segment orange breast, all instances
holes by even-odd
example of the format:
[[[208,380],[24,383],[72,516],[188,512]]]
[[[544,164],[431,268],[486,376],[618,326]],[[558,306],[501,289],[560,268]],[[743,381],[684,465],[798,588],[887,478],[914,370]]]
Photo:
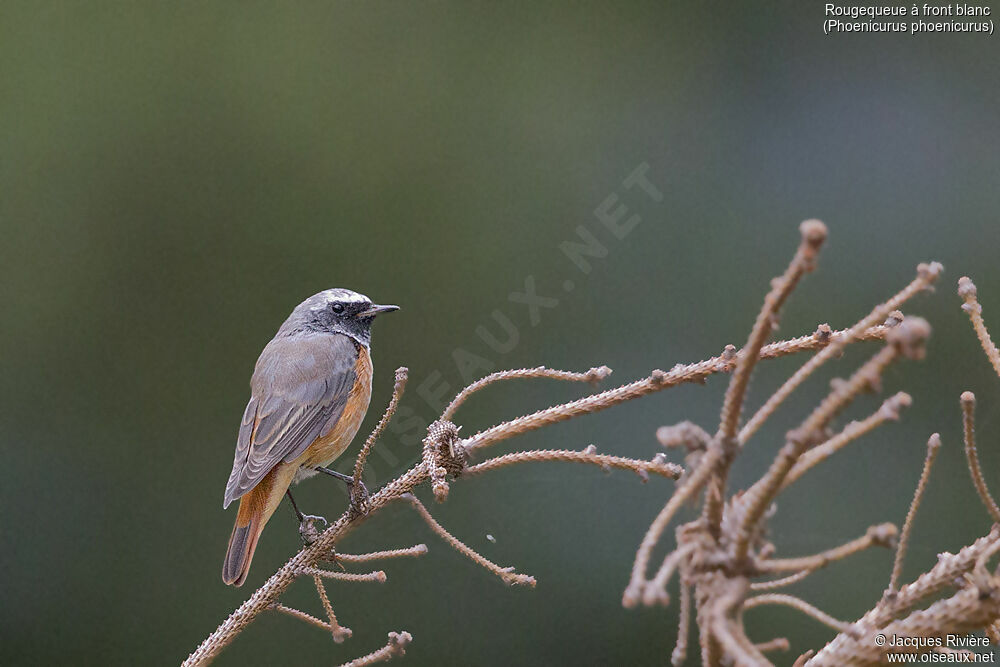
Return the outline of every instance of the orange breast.
[[[318,466],[326,467],[341,455],[350,444],[360,427],[369,405],[371,395],[372,365],[369,351],[367,347],[359,345],[358,358],[355,367],[356,380],[352,388],[343,413],[335,426],[325,435],[315,440],[300,457],[294,461],[293,465],[311,468]]]

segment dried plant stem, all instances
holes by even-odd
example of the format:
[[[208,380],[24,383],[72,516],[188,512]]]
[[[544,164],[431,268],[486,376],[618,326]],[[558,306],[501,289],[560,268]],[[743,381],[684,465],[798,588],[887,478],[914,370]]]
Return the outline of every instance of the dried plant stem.
[[[881,375],[888,366],[899,357],[895,345],[886,345],[854,372],[848,380],[832,383],[832,389],[803,424],[799,430],[802,437],[812,439],[819,433],[860,394],[879,386]]]
[[[732,664],[738,667],[764,667],[771,664],[757,647],[751,643],[742,632],[738,632],[733,623],[724,615],[718,614],[713,619],[710,629],[712,635],[726,651],[726,655],[730,658],[731,663],[725,663],[720,660],[713,661],[712,667],[716,665]]]
[[[755,646],[760,652],[764,653],[780,651],[783,652],[790,650],[790,643],[788,639],[784,637],[778,637],[766,642],[755,644]]]
[[[352,554],[336,553],[335,558],[340,561],[347,563],[351,562],[356,563],[360,563],[386,559],[421,556],[426,554],[428,550],[426,544],[419,544],[412,547],[400,549],[389,550],[372,552],[364,554]]]
[[[408,370],[405,366],[395,370],[395,379],[392,397],[389,404],[378,423],[364,443],[355,462],[353,478],[353,485],[356,489],[360,484],[365,465],[369,452],[382,433],[394,414],[403,395],[408,377]]]
[[[850,624],[838,620],[797,597],[785,594],[772,593],[759,595],[747,599],[743,605],[744,611],[758,606],[778,604],[791,607],[840,632],[849,633],[851,628]]]
[[[817,667],[839,667],[843,665],[882,665],[885,652],[891,649],[879,645],[874,639],[876,632],[890,637],[894,635],[900,636],[944,639],[945,634],[961,634],[980,629],[990,623],[1000,615],[1000,597],[997,593],[995,579],[990,579],[983,587],[970,585],[951,596],[937,601],[925,609],[912,612],[906,618],[894,621],[882,627],[865,626],[865,631],[858,633],[841,633],[806,664]],[[931,646],[910,649],[914,651],[927,651]]]
[[[734,552],[737,561],[744,559],[749,549],[751,540],[766,509],[785,486],[789,475],[809,446],[824,433],[829,423],[862,392],[880,386],[882,374],[887,366],[899,357],[922,358],[926,340],[930,333],[930,326],[920,318],[906,318],[890,330],[885,347],[869,359],[845,381],[834,383],[830,392],[798,428],[788,434],[789,439],[765,475],[737,501],[741,515]]]
[[[932,467],[941,446],[941,438],[936,432],[930,438],[927,444],[927,453],[922,472],[901,533],[896,552],[893,569],[891,575],[888,590],[893,592],[897,589],[912,527],[915,516],[923,497]]]
[[[478,474],[499,468],[519,463],[538,462],[572,462],[590,464],[606,469],[615,468],[633,471],[648,480],[648,472],[676,480],[682,473],[684,468],[675,464],[657,460],[645,461],[595,453],[589,449],[584,451],[564,450],[536,450],[513,453],[489,459],[483,462],[470,466],[463,472],[463,476]]]
[[[269,608],[288,615],[320,628],[328,632],[332,630],[330,624],[305,612],[292,608],[280,603],[272,603]]]
[[[803,275],[814,268],[817,254],[827,235],[826,225],[817,220],[809,220],[800,224],[801,244],[783,275],[772,281],[772,289],[767,295],[744,347],[739,353],[737,364],[724,399],[717,437],[722,440],[732,440],[736,434],[738,423],[750,377],[759,358],[759,354],[775,326],[780,309]]]
[[[798,657],[795,661],[792,667],[804,667],[809,659],[813,657],[816,650],[810,649]]]
[[[509,379],[538,378],[546,378],[567,381],[594,383],[598,382],[611,374],[612,370],[606,366],[592,368],[583,373],[557,370],[542,366],[537,368],[509,370],[493,373],[471,384],[458,393],[441,415],[441,419],[451,421],[458,408],[474,393],[492,384]]]
[[[690,629],[692,598],[690,587],[683,580],[680,584],[680,599],[679,616],[677,636],[675,646],[671,655],[671,662],[674,667],[681,667],[685,661],[687,656],[687,648]]]
[[[708,523],[710,532],[716,535],[722,516],[722,507],[729,467],[735,454],[736,436],[747,388],[761,350],[777,323],[781,307],[804,274],[814,268],[818,252],[827,235],[826,225],[817,220],[808,220],[800,225],[801,241],[798,249],[783,275],[772,281],[772,288],[766,297],[745,345],[737,356],[737,365],[727,389],[721,411],[719,428],[711,446],[722,450],[718,460],[718,466],[710,479],[703,514]]]
[[[705,455],[698,466],[675,491],[666,504],[651,524],[641,542],[636,554],[629,583],[624,592],[622,604],[627,608],[633,607],[640,601],[645,585],[645,577],[652,551],[666,527],[683,504],[700,490],[708,481],[714,469],[719,454],[718,450],[710,449]]]
[[[695,548],[696,544],[688,544],[679,547],[668,555],[654,577],[645,588],[643,594],[643,604],[647,606],[658,604],[666,605],[670,602],[666,589],[671,578],[683,559],[687,558]]]
[[[961,277],[958,283],[958,293],[964,302],[963,307],[970,319],[976,334],[979,339],[983,349],[995,372],[1000,376],[1000,353],[991,338],[982,316],[982,307],[978,300],[977,289],[974,283],[967,277]]]
[[[669,371],[655,370],[647,377],[625,385],[498,424],[461,441],[462,446],[470,452],[518,435],[579,416],[594,413],[625,402],[683,384],[704,382],[711,375],[730,372],[735,368],[737,355],[723,354],[704,361],[686,365],[677,365]],[[832,334],[822,327],[813,334],[766,345],[759,355],[761,359],[778,358],[806,351],[821,350],[848,333],[849,329]],[[883,326],[872,326],[857,340],[883,340],[890,328]]]
[[[984,506],[992,519],[996,523],[1000,523],[1000,510],[993,498],[983,477],[979,461],[975,438],[975,408],[976,400],[973,393],[967,391],[961,395],[960,400],[963,416],[964,444],[968,467],[976,490]]]
[[[386,661],[405,654],[405,649],[412,640],[411,634],[404,631],[399,633],[391,632],[388,635],[388,640],[385,646],[371,653],[344,664],[340,667],[363,667],[373,664]]]
[[[375,571],[368,573],[353,573],[330,571],[317,568],[302,568],[297,574],[349,582],[371,582],[384,583],[387,578],[384,571]]]
[[[689,451],[704,450],[711,441],[711,437],[704,429],[690,421],[684,421],[673,425],[659,427],[656,432],[656,438],[661,445],[668,449],[683,447]]]
[[[838,355],[849,344],[859,339],[863,332],[884,321],[886,317],[915,295],[931,287],[940,275],[943,268],[938,262],[919,265],[917,275],[906,287],[884,303],[876,307],[865,317],[846,331],[832,336],[830,343],[798,369],[765,403],[744,426],[739,435],[739,443],[745,443],[795,390],[814,372],[821,366]]]
[[[656,371],[644,379],[499,424],[460,442],[456,446],[468,450],[484,448],[495,443],[544,426],[594,412],[680,384],[703,381],[712,374],[730,372],[736,363],[731,355],[723,355],[689,365],[680,365],[668,372]],[[313,567],[334,553],[334,546],[358,525],[361,518],[348,511],[321,533],[314,542],[297,553],[280,568],[190,654],[183,665],[188,666],[207,664],[266,609],[270,608],[296,578],[295,572],[304,567]],[[422,460],[369,497],[368,514],[375,512],[417,487],[429,481],[429,472]],[[807,351],[821,349],[832,341],[830,333],[821,328],[816,333],[766,345],[759,356],[764,359],[776,358]],[[875,326],[864,333],[865,340],[883,340],[888,330],[884,326]],[[442,437],[442,426],[435,431],[436,437]]]
[[[346,639],[351,637],[353,633],[351,629],[340,625],[335,614],[330,601],[321,577],[317,574],[312,574],[312,578],[323,607],[327,615],[330,629],[335,643],[341,643]]]
[[[722,664],[721,656],[715,655],[717,649],[711,646],[713,638],[725,652],[725,656],[734,664],[743,667],[763,667],[770,664],[764,656],[748,638],[742,628],[741,620],[733,617],[743,610],[739,608],[744,602],[746,590],[744,584],[738,580],[721,581],[709,579],[706,583],[716,584],[711,588],[721,588],[720,593],[714,600],[714,604],[706,605],[711,607],[707,624],[701,624],[702,634],[710,636],[708,656],[703,653],[703,663],[714,665]],[[707,626],[708,632],[703,631]]]
[[[773,590],[794,584],[804,579],[815,572],[818,568],[804,569],[791,575],[777,579],[760,582],[755,582],[750,584],[750,589],[754,591],[762,591]]]
[[[793,439],[785,444],[764,476],[753,485],[739,500],[739,504],[744,508],[737,532],[735,545],[733,551],[735,561],[740,562],[746,559],[750,546],[750,541],[756,530],[758,524],[766,509],[780,489],[784,479],[808,444],[805,439]]]
[[[491,562],[446,531],[412,492],[428,484],[439,502],[447,497],[449,480],[525,462],[573,462],[635,471],[644,481],[651,473],[680,479],[640,542],[622,601],[625,606],[667,603],[667,588],[675,571],[680,581],[680,615],[677,642],[670,659],[676,665],[684,662],[692,619],[698,624],[702,664],[715,667],[725,664],[759,667],[770,664],[763,652],[789,648],[783,637],[757,644],[744,632],[743,613],[757,606],[774,603],[794,608],[840,632],[822,651],[800,655],[795,665],[862,665],[879,663],[886,649],[873,642],[875,632],[924,637],[980,629],[1000,638],[1000,578],[986,566],[1000,549],[1000,523],[986,536],[954,554],[940,554],[938,564],[909,584],[898,586],[906,547],[940,442],[936,435],[929,440],[927,457],[900,539],[891,523],[873,526],[862,537],[819,554],[798,558],[772,558],[778,548],[768,540],[769,510],[778,494],[818,463],[897,415],[911,400],[902,391],[884,402],[879,411],[831,436],[833,422],[848,405],[867,390],[879,390],[884,369],[900,357],[920,358],[929,328],[920,318],[905,318],[894,309],[933,284],[943,268],[937,263],[921,264],[912,283],[846,331],[834,332],[825,324],[810,336],[767,344],[781,310],[799,279],[814,266],[816,254],[827,232],[820,222],[803,223],[801,245],[784,273],[774,281],[742,350],[729,346],[721,355],[698,363],[653,371],[643,379],[505,421],[462,440],[452,417],[470,396],[491,384],[509,379],[542,377],[571,381],[598,381],[610,372],[602,366],[581,374],[540,368],[498,372],[464,388],[428,428],[420,461],[372,495],[366,509],[370,514],[401,498],[411,504],[430,529],[460,553],[509,584],[534,585],[535,579]],[[469,455],[508,438],[685,383],[700,382],[718,372],[732,372],[714,437],[690,424],[661,429],[658,436],[664,445],[685,447],[687,469],[666,462],[663,453],[649,461],[599,454],[592,445],[582,451],[556,449],[506,454],[469,466]],[[338,625],[323,580],[384,581],[383,571],[360,574],[325,571],[317,566],[321,561],[362,562],[425,553],[425,546],[338,557],[333,548],[365,517],[352,507],[283,566],[187,658],[186,665],[205,664],[263,611],[272,608],[329,631],[342,641],[351,631]],[[882,339],[888,344],[846,380],[836,381],[823,401],[788,435],[784,447],[763,476],[744,493],[726,495],[728,470],[748,439],[814,371],[854,341]],[[846,624],[794,596],[776,593],[749,595],[798,583],[823,566],[874,546],[897,547],[889,590],[856,624]],[[807,350],[818,351],[763,404],[740,431],[739,426],[750,378],[758,361]],[[329,622],[280,604],[277,600],[295,577],[312,576]],[[676,528],[677,547],[665,556],[653,579],[646,579],[653,553],[680,507],[703,493],[701,518]],[[1000,517],[980,469],[974,435],[973,396],[962,395],[966,450],[973,481],[992,518]],[[988,357],[1000,375],[1000,357],[983,323],[974,285],[964,278],[959,291]],[[356,461],[354,478],[359,486],[364,462],[399,402],[406,370],[398,374],[392,402]],[[349,664],[366,665],[400,654],[411,636],[392,633],[386,646]],[[941,598],[922,609],[915,608],[934,596]],[[750,583],[767,575],[778,578]]]
[[[457,551],[484,568],[496,575],[508,585],[523,585],[533,587],[537,584],[534,577],[514,572],[512,567],[502,567],[487,559],[452,535],[439,524],[430,514],[426,507],[413,494],[404,494],[403,499],[411,503],[421,517],[434,532]]]
[[[806,472],[852,442],[872,431],[879,426],[890,420],[898,420],[900,410],[912,403],[911,397],[904,392],[899,392],[885,401],[877,411],[865,419],[859,422],[851,422],[841,432],[804,453],[789,472],[782,483],[781,491],[787,488],[797,480]]]
[[[974,569],[983,556],[989,554],[1000,545],[1000,525],[994,525],[992,531],[954,554],[944,553],[939,555],[937,564],[914,581],[887,595],[854,625],[864,630],[858,636],[841,634],[819,652],[809,664],[819,666],[837,666],[845,664],[880,664],[883,650],[878,650],[872,638],[876,631],[885,634],[893,632],[909,636],[937,636],[936,634],[924,635],[917,631],[907,635],[912,630],[898,625],[893,621],[924,600],[954,585]],[[942,599],[926,610],[938,618],[939,628],[953,628],[952,632],[959,632],[969,628],[965,622],[975,623],[980,614],[992,613],[988,608],[997,603],[988,596],[979,601],[988,609],[970,608],[969,590],[964,590],[950,598]],[[977,586],[970,586],[972,598],[982,592]],[[972,617],[963,621],[962,614],[972,613]],[[914,623],[919,624],[926,622],[925,618]],[[913,612],[920,615],[926,612]]]
[[[882,627],[891,620],[928,598],[953,585],[974,569],[979,558],[1000,543],[1000,526],[995,525],[989,534],[980,538],[955,554],[944,553],[939,555],[937,564],[914,581],[901,587],[891,595],[884,596],[880,602],[862,618],[861,622],[867,626]]]
[[[897,528],[890,523],[883,523],[869,528],[863,536],[839,546],[814,555],[794,558],[758,560],[755,568],[760,572],[797,572],[805,570],[810,572],[874,546],[889,547],[894,546],[898,532]]]

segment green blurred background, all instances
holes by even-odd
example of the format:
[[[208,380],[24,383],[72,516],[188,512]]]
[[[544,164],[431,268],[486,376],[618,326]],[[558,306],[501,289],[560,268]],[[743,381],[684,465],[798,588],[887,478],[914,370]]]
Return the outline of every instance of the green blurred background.
[[[773,535],[783,556],[810,554],[861,534],[869,524],[903,520],[931,431],[940,430],[946,443],[916,527],[905,574],[914,575],[989,529],[964,471],[957,394],[967,388],[979,394],[984,469],[995,490],[1000,489],[1000,391],[953,293],[960,274],[976,278],[989,321],[1000,331],[998,53],[992,38],[979,35],[823,35],[820,3],[193,3],[0,3],[0,219],[2,504],[0,662],[7,664],[177,664],[299,545],[290,511],[281,509],[264,534],[246,588],[225,588],[218,574],[234,514],[220,506],[255,357],[296,303],[330,286],[349,286],[403,310],[375,325],[375,413],[386,403],[397,365],[412,369],[404,416],[372,461],[374,487],[418,458],[419,422],[435,418],[433,388],[462,386],[455,349],[479,356],[481,366],[613,367],[617,383],[742,343],[769,282],[795,249],[799,220],[819,216],[832,230],[819,267],[789,302],[781,333],[798,336],[822,322],[844,327],[907,282],[917,262],[936,258],[947,266],[940,290],[909,305],[935,325],[927,361],[892,368],[884,391],[906,388],[916,400],[908,414],[817,470],[782,497]],[[345,552],[428,543],[424,560],[387,563],[388,584],[330,584],[334,606],[355,637],[342,645],[289,617],[263,617],[222,654],[217,664],[337,664],[381,646],[390,629],[414,634],[405,664],[663,664],[675,638],[676,609],[625,611],[619,604],[636,546],[673,484],[572,466],[515,467],[453,486],[449,503],[431,509],[454,533],[495,561],[537,576],[536,590],[509,589],[443,545],[403,507],[385,510],[342,544]],[[725,379],[715,378],[528,435],[496,450],[596,445],[603,452],[649,458],[656,453],[655,427],[689,418],[713,430]],[[791,589],[841,619],[855,619],[876,601],[889,578],[890,554],[878,550],[830,567]],[[874,348],[854,350],[795,396],[747,451],[734,472],[734,489],[753,482],[835,373],[846,374]],[[538,381],[494,388],[471,401],[458,415],[467,432],[586,392],[584,387]],[[793,649],[779,663],[827,641],[833,633],[789,609],[749,611],[748,630],[760,641],[788,635]],[[337,486],[315,478],[298,489],[309,512],[337,516],[346,500]],[[586,228],[608,251],[584,273],[559,248]],[[767,363],[754,382],[749,403],[756,407],[803,359]],[[506,353],[492,352],[475,332],[481,324],[500,336],[494,309],[515,323],[519,341]],[[616,239],[593,214],[606,201],[642,219],[623,239]],[[530,277],[538,293],[559,299],[533,326],[526,307],[509,299]],[[622,181],[644,163],[662,202]],[[303,582],[292,589],[288,603],[319,613],[315,595]],[[845,417],[863,417],[882,399],[868,397]]]

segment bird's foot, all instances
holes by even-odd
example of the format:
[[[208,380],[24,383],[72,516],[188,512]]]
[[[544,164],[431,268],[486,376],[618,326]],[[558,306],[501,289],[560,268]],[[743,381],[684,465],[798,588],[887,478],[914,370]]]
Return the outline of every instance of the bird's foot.
[[[356,484],[352,483],[350,486],[351,510],[353,514],[360,516],[367,514],[369,510],[369,494],[365,485],[359,480]]]
[[[314,543],[319,536],[320,532],[313,523],[316,521],[322,521],[325,527],[329,523],[324,517],[316,515],[302,515],[299,526],[299,532],[303,542],[308,546]]]
[[[367,514],[369,510],[369,495],[366,487],[359,479],[356,485],[353,477],[324,467],[316,467],[315,470],[336,478],[346,483],[349,488],[351,513],[355,516],[362,516]]]

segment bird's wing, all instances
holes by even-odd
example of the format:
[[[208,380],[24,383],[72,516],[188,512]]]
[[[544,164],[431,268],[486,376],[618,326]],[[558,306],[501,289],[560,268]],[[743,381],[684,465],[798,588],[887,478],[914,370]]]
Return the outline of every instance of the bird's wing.
[[[355,367],[358,356],[356,345],[349,337],[337,334],[308,334],[273,339],[265,348],[257,362],[251,384],[252,395],[244,414],[239,432],[233,467],[225,492],[224,508],[248,492],[281,461],[292,461],[302,454],[317,438],[327,433],[340,419],[355,381]]]

